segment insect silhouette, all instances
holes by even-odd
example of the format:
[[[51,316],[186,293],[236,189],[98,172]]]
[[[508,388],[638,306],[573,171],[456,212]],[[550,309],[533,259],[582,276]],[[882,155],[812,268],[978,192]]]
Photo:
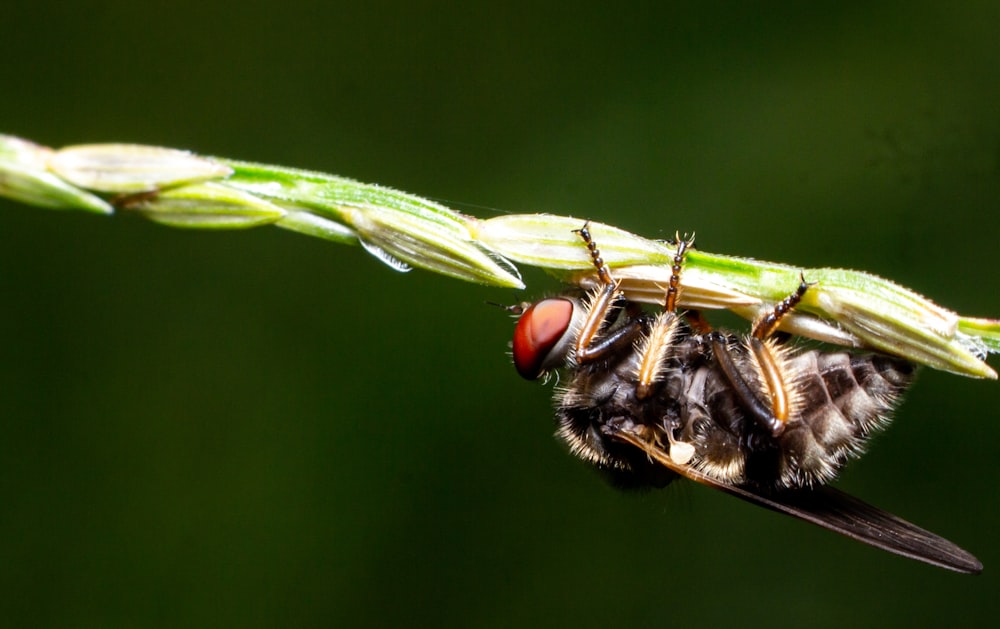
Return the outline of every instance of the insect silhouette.
[[[983,566],[974,556],[945,539],[827,485],[847,461],[861,455],[869,438],[888,424],[897,402],[914,378],[915,365],[887,354],[797,347],[777,330],[782,318],[798,304],[810,287],[803,277],[796,290],[757,320],[746,338],[712,328],[698,311],[680,312],[677,306],[684,255],[694,242],[676,239],[676,252],[662,312],[651,314],[623,297],[586,224],[578,231],[597,271],[599,284],[589,295],[552,297],[521,308],[512,344],[515,368],[526,379],[535,379],[552,370],[568,371],[555,393],[557,434],[574,454],[604,470],[614,484],[625,487],[662,487],[680,475],[763,507],[802,519],[872,546],[936,566],[964,573],[979,573]]]

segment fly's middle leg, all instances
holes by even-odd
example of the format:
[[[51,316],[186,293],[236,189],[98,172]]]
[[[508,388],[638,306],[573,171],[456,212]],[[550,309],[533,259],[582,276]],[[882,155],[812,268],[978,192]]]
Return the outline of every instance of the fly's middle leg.
[[[677,308],[680,289],[680,277],[686,252],[694,243],[694,239],[682,240],[678,234],[676,238],[676,248],[673,260],[670,277],[664,300],[664,310],[655,319],[648,334],[641,347],[641,359],[637,374],[636,397],[641,400],[650,396],[661,377],[663,367],[672,350],[679,323]]]

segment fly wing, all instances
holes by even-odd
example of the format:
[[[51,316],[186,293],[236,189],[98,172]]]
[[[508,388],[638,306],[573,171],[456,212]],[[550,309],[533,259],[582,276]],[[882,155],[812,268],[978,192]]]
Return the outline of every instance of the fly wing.
[[[863,543],[889,552],[960,573],[977,574],[982,571],[982,565],[976,557],[949,541],[900,518],[831,487],[823,487],[807,490],[789,490],[764,494],[746,488],[723,483],[671,458],[667,452],[643,439],[636,426],[619,426],[605,428],[612,437],[642,449],[654,461],[687,478],[715,488],[754,504],[792,516],[846,536]]]
[[[948,540],[831,487],[822,487],[810,490],[785,491],[769,495],[762,495],[743,488],[708,482],[708,484],[749,502],[804,520],[874,547],[896,554],[960,573],[977,574],[982,571],[982,565],[976,557]]]

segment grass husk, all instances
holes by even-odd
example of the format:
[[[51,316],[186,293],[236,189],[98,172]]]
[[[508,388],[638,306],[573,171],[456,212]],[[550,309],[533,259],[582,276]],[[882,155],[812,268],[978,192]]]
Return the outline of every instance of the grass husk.
[[[408,271],[415,267],[470,282],[516,289],[525,288],[517,265],[540,267],[569,283],[588,288],[595,284],[594,269],[577,233],[585,219],[547,214],[518,214],[479,220],[432,201],[387,187],[316,172],[194,154],[176,149],[127,144],[91,144],[52,149],[16,137],[0,135],[0,195],[33,206],[98,213],[135,212],[168,226],[196,229],[235,229],[271,225],[341,244],[357,244],[395,270]],[[896,283],[864,272],[830,268],[807,269],[691,249],[686,255],[681,281],[680,305],[685,308],[728,309],[751,320],[796,289],[802,275],[813,285],[793,312],[782,321],[782,330],[839,345],[874,348],[927,366],[967,376],[996,379],[997,373],[983,360],[988,353],[1000,351],[1000,320],[963,317]],[[676,249],[671,243],[647,239],[610,225],[590,222],[590,231],[628,298],[661,304]]]

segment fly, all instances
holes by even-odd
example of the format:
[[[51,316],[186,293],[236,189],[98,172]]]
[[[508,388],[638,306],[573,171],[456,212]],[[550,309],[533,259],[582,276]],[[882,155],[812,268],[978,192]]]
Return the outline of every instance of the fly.
[[[869,545],[933,565],[963,573],[979,573],[983,567],[976,558],[949,541],[826,485],[849,460],[862,454],[869,439],[889,423],[896,404],[913,379],[916,367],[903,359],[884,354],[794,347],[777,330],[782,318],[796,306],[811,286],[803,279],[790,295],[754,323],[748,337],[713,329],[698,311],[679,312],[677,305],[684,255],[694,242],[679,239],[662,311],[654,315],[623,297],[586,224],[578,232],[598,272],[598,287],[584,298],[569,296],[547,298],[521,310],[512,345],[515,368],[526,379],[536,379],[550,370],[565,369],[569,375],[555,393],[557,434],[574,454],[603,470],[617,486],[663,486],[680,475],[747,501],[816,524]]]

